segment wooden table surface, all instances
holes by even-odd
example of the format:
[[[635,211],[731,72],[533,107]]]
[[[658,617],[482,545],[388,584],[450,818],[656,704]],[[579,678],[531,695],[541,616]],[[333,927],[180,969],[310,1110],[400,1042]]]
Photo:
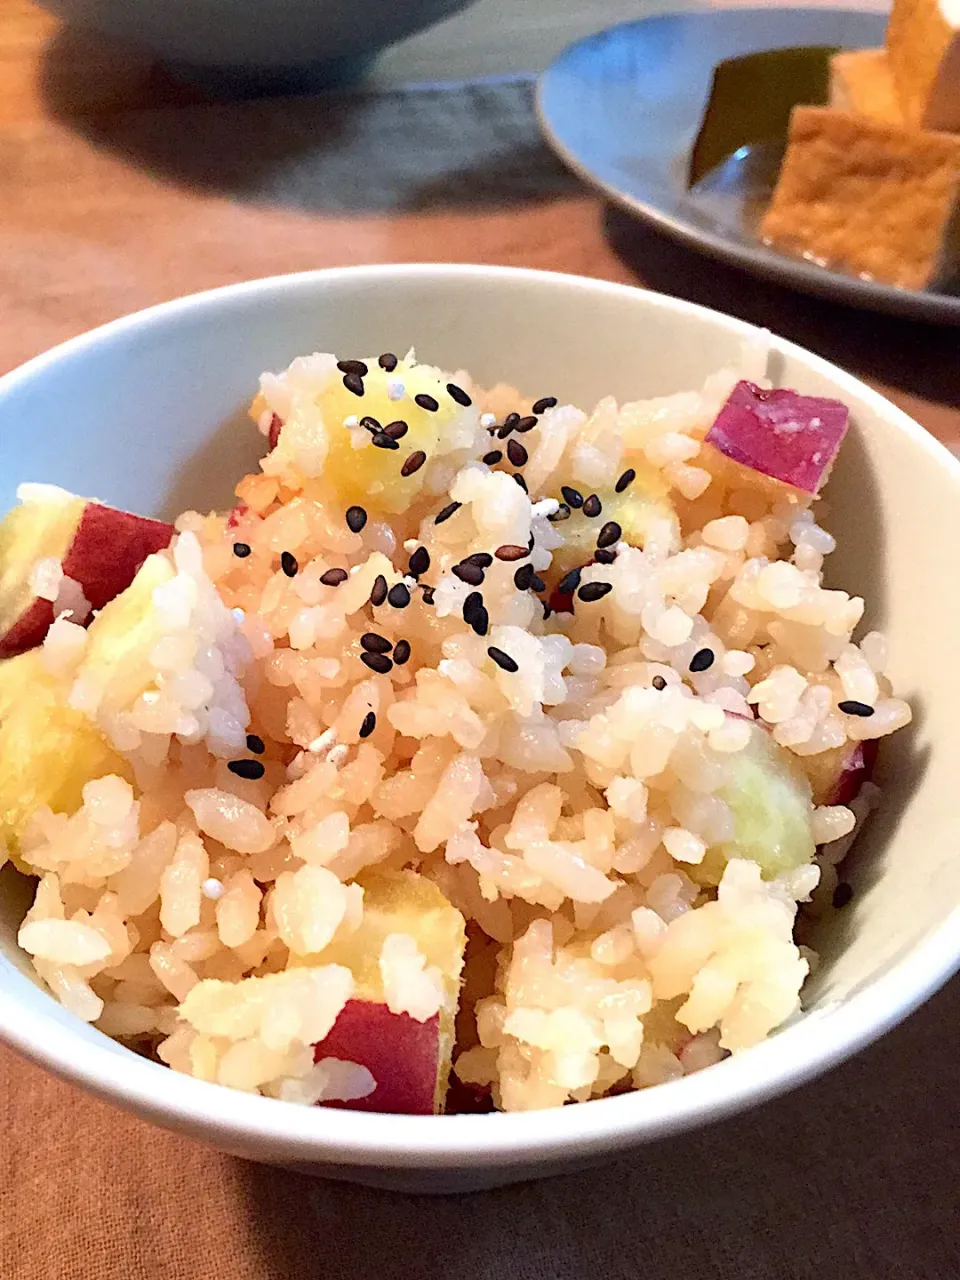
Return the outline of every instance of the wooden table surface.
[[[405,81],[538,68],[566,37],[649,10],[636,0],[488,0],[385,57],[371,92],[348,99],[212,104],[141,58],[60,28],[26,0],[0,0],[0,371],[104,320],[179,294],[265,274],[339,264],[443,259],[534,266],[645,284],[770,326],[866,378],[960,451],[959,331],[904,323],[797,295],[704,260],[611,212],[556,165],[539,142],[525,82],[404,90]],[[820,1084],[744,1118],[639,1155],[598,1175],[438,1205],[332,1186],[242,1164],[124,1118],[0,1051],[0,1277],[4,1280],[323,1277],[569,1276],[818,1277],[832,1269],[863,1279],[959,1275],[951,1185],[960,1080],[953,1051],[927,1087],[923,1070],[945,1038],[955,1038],[960,1001],[954,987],[881,1045]],[[16,441],[4,439],[3,459],[15,457]],[[397,1245],[376,1245],[370,1225]]]

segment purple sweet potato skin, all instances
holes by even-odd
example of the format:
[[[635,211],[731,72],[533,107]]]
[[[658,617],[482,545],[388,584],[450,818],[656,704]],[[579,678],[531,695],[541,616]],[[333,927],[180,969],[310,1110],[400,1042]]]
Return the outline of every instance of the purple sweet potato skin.
[[[816,494],[826,481],[848,427],[850,413],[841,402],[827,398],[807,396],[785,389],[764,390],[749,382],[739,381],[706,436],[706,441],[728,459],[808,494]]]

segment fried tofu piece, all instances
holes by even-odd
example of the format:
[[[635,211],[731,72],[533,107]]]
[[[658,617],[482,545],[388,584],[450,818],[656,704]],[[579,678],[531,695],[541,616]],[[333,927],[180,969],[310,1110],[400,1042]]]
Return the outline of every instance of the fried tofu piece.
[[[801,106],[792,113],[787,149],[776,189],[760,227],[761,236],[771,245],[835,268],[848,270],[865,278],[908,289],[924,289],[944,275],[957,253],[958,206],[960,202],[960,137],[892,125],[833,108]]]
[[[943,131],[960,131],[960,0],[894,0],[886,38],[889,65],[906,121],[922,128]]]
[[[903,124],[905,121],[894,83],[886,49],[865,49],[837,53],[830,60],[830,106],[865,116],[871,119],[892,124]]]

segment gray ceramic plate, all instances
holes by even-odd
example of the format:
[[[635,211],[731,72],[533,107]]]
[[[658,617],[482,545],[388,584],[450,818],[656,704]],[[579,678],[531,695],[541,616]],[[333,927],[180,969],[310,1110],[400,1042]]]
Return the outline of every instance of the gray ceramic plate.
[[[823,268],[767,249],[752,232],[744,208],[748,175],[733,169],[707,193],[692,195],[684,189],[687,160],[705,105],[715,64],[729,57],[760,50],[802,45],[875,46],[883,42],[885,18],[878,14],[843,10],[766,8],[670,14],[613,27],[570,46],[542,76],[538,90],[538,116],[549,143],[572,169],[618,204],[691,247],[787,285],[861,307],[944,324],[960,324],[960,295],[896,289]]]

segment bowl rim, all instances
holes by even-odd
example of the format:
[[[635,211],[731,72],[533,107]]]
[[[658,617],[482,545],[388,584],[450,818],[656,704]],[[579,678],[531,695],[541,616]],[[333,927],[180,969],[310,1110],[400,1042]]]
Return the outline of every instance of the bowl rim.
[[[304,1108],[197,1080],[141,1057],[103,1036],[102,1041],[70,1032],[53,1014],[61,1008],[50,994],[27,1006],[0,983],[0,1039],[54,1074],[171,1129],[204,1137],[227,1148],[295,1163],[391,1168],[530,1167],[552,1159],[595,1156],[712,1122],[798,1086],[866,1046],[914,1010],[960,968],[960,902],[939,925],[871,982],[847,997],[806,1014],[758,1046],[693,1075],[646,1090],[576,1105],[539,1111],[445,1116],[404,1116],[325,1108]],[[411,263],[329,268],[257,279],[180,297],[116,319],[57,346],[0,377],[0,417],[5,395],[64,361],[133,330],[164,326],[185,313],[215,314],[221,307],[258,295],[276,301],[344,282],[389,284],[398,279],[523,282],[566,294],[638,296],[649,309],[706,321],[744,339],[762,331],[749,323],[702,306],[621,283],[526,268],[460,264]],[[838,393],[859,399],[951,475],[960,491],[960,460],[887,398],[823,358],[773,334],[771,348],[797,359],[832,382]]]

